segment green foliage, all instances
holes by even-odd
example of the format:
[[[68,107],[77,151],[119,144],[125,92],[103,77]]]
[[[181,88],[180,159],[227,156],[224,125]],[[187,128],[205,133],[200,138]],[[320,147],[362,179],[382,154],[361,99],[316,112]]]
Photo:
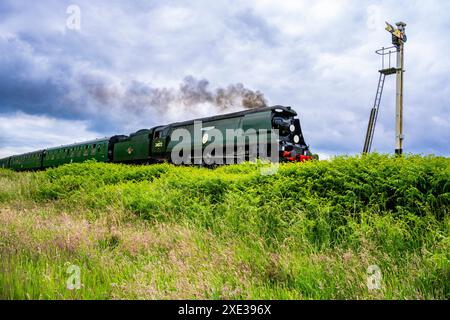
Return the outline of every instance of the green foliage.
[[[21,201],[38,206],[54,205],[56,211],[73,212],[94,224],[104,220],[108,227],[125,223],[155,227],[162,225],[186,228],[198,235],[190,243],[197,257],[210,256],[212,243],[220,253],[232,248],[233,262],[222,270],[203,269],[211,289],[197,288],[204,298],[230,297],[235,298],[441,298],[450,299],[450,216],[450,159],[442,157],[409,155],[404,157],[372,154],[360,157],[338,157],[332,160],[280,165],[278,172],[272,175],[261,175],[260,170],[264,165],[247,163],[216,168],[178,167],[167,164],[136,166],[91,162],[67,165],[41,172],[19,173],[0,169],[0,204],[7,206]],[[142,254],[143,265],[129,266],[126,254],[120,251],[126,241],[115,233],[95,241],[96,254],[101,256],[103,252],[118,253],[123,268],[98,271],[100,282],[109,279],[130,281],[130,275],[151,260],[155,268],[173,263],[172,249],[160,248],[155,252]],[[384,271],[385,289],[376,296],[366,290],[366,268],[375,263]],[[157,292],[167,292],[161,297],[169,297],[181,274],[176,273],[157,272]],[[5,274],[0,279],[0,285],[17,287],[15,297],[26,297],[25,289]],[[112,297],[104,285],[97,290],[102,293],[88,292],[83,297]],[[235,275],[243,270],[249,282],[244,291],[236,289],[244,285]],[[43,268],[41,256],[31,264],[36,268]],[[93,270],[101,269],[103,261],[95,260]],[[20,258],[15,257],[9,264],[24,263]],[[225,294],[224,287],[231,287],[231,293]],[[195,292],[186,297],[197,297]],[[140,297],[132,294],[123,297]]]
[[[149,166],[132,166],[113,164],[100,163],[93,161],[88,161],[84,163],[77,163],[53,168],[38,174],[40,181],[36,199],[46,200],[61,199],[66,199],[82,193],[93,191],[100,187],[126,182],[151,181],[166,173],[169,169],[169,165]]]

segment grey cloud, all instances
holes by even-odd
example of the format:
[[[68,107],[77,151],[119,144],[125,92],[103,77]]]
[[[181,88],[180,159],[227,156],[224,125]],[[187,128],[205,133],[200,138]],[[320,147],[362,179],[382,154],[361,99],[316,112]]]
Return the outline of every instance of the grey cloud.
[[[247,38],[253,41],[263,41],[267,43],[267,45],[273,46],[277,45],[278,39],[279,31],[276,27],[270,26],[264,18],[255,14],[254,11],[248,8],[236,14],[235,18],[231,19],[229,23],[229,27],[237,32],[239,32],[240,36]]]
[[[136,124],[148,127],[170,121],[166,116],[169,112],[169,107],[174,104],[178,106],[178,117],[195,117],[197,104],[208,104],[210,108],[209,114],[221,113],[239,108],[250,108],[266,106],[266,100],[261,92],[251,90],[239,83],[220,88],[210,88],[209,82],[203,78],[199,80],[191,76],[185,77],[178,88],[154,86],[138,80],[120,80],[107,73],[87,70],[78,70],[69,64],[53,64],[46,59],[41,59],[33,55],[28,43],[18,38],[2,38],[0,44],[2,51],[14,54],[0,65],[0,106],[2,112],[22,111],[31,114],[45,114],[50,116],[76,120],[89,119],[93,128],[100,131],[123,130]],[[45,67],[39,66],[42,61],[49,64]],[[147,121],[137,121],[146,116]],[[28,48],[29,52],[24,52],[24,48]],[[180,118],[173,117],[173,119],[184,120]]]

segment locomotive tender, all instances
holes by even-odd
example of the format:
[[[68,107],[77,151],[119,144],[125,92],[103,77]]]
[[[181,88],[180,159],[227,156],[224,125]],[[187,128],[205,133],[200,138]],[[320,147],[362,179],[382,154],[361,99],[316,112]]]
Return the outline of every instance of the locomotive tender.
[[[160,126],[149,129],[143,129],[129,135],[118,135],[106,138],[46,149],[0,159],[0,168],[9,168],[15,170],[31,170],[44,169],[74,162],[81,162],[92,159],[101,162],[130,163],[147,163],[172,162],[171,152],[181,143],[189,146],[190,153],[187,158],[196,164],[205,164],[204,160],[196,161],[195,156],[199,150],[202,158],[204,149],[213,141],[208,135],[208,129],[213,128],[226,137],[225,131],[234,130],[240,134],[244,141],[243,150],[241,150],[242,160],[250,160],[251,140],[251,135],[256,135],[263,130],[270,132],[278,130],[277,151],[268,146],[269,154],[276,151],[280,161],[303,161],[312,159],[313,157],[303,137],[299,119],[295,118],[298,114],[290,107],[275,106],[254,109]],[[179,129],[190,133],[191,141],[173,139],[173,135]],[[194,128],[201,120],[202,136],[198,139],[194,139],[195,135]],[[239,162],[239,151],[235,146],[232,153],[232,163]],[[216,159],[230,156],[229,152],[219,152]],[[223,148],[227,146],[231,142],[224,139]],[[227,161],[215,161],[219,163],[230,163],[229,158]]]

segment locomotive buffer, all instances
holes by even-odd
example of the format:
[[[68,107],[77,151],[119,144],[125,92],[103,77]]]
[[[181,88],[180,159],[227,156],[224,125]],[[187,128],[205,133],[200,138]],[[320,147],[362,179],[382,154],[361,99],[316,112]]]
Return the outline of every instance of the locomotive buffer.
[[[404,137],[403,132],[403,84],[404,62],[404,44],[407,40],[405,33],[405,28],[406,24],[402,22],[397,23],[397,29],[390,24],[386,22],[386,30],[392,34],[392,39],[393,47],[381,48],[375,52],[382,57],[382,69],[378,71],[380,74],[375,98],[373,107],[371,110],[363,149],[363,153],[369,153],[371,150],[374,134],[377,119],[382,95],[386,76],[396,74],[397,81],[396,82],[396,146],[395,153],[400,155],[403,151],[403,141]],[[393,53],[397,53],[397,62],[396,67],[391,67],[391,56]]]

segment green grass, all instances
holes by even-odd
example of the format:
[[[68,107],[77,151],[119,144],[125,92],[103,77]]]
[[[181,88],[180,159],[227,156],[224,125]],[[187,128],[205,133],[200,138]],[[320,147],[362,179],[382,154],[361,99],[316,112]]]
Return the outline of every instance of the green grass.
[[[177,167],[166,164],[147,166],[133,166],[97,163],[72,164],[40,172],[15,172],[0,169],[0,299],[341,299],[450,299],[450,159],[442,157],[420,156],[393,157],[374,154],[362,157],[338,157],[333,160],[281,165],[275,175],[261,175],[261,164],[246,164],[220,167],[214,170],[192,167]],[[71,264],[80,267],[81,289],[67,290],[67,269]],[[380,289],[368,290],[368,268],[376,264],[381,270]]]

